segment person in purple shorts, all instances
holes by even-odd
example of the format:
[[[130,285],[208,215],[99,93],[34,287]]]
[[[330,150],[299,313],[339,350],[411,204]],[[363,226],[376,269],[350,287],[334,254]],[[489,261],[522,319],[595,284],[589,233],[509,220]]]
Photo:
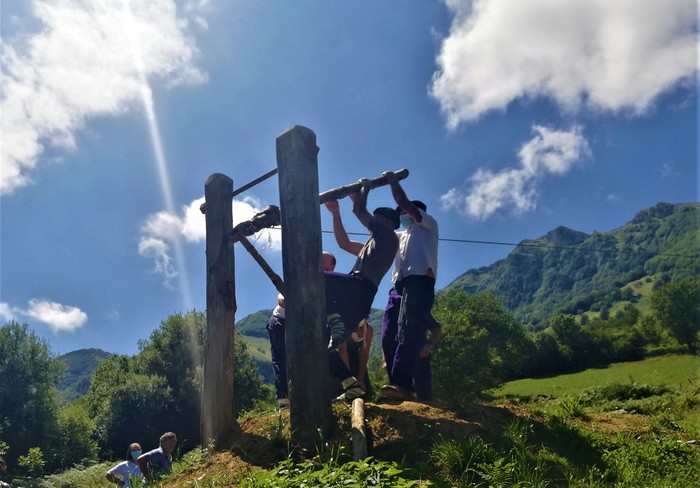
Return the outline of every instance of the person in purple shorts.
[[[399,250],[392,275],[393,284],[382,325],[382,348],[387,367],[389,383],[381,387],[381,394],[388,399],[403,400],[414,398],[415,394],[414,375],[417,363],[426,349],[428,357],[433,344],[426,342],[426,331],[438,330],[440,325],[433,317],[431,311],[434,301],[434,290],[437,273],[437,256],[439,233],[437,221],[427,213],[427,206],[422,202],[408,199],[394,172],[385,172],[384,175],[391,186],[392,194],[398,206],[402,230],[399,234]]]
[[[344,392],[339,399],[351,401],[364,395],[364,392],[337,350],[355,330],[360,322],[368,317],[379,284],[391,266],[398,249],[398,239],[395,232],[399,225],[398,213],[394,209],[386,207],[379,207],[371,214],[366,210],[367,196],[370,189],[370,181],[365,178],[359,181],[363,184],[353,202],[353,212],[361,223],[370,230],[370,237],[357,254],[358,258],[350,273],[325,272],[326,309],[329,337],[329,358],[332,375],[341,381]],[[333,213],[332,206],[328,209]]]
[[[426,327],[421,335],[421,344],[418,357],[413,372],[413,383],[415,390],[415,396],[418,401],[432,400],[432,374],[431,353],[434,346],[440,338],[442,333],[441,324],[432,318],[423,322]],[[382,319],[382,332],[381,339],[383,367],[390,378],[391,369],[390,363],[393,367],[393,362],[398,344],[397,337],[402,293],[403,289],[399,283],[398,289],[392,288],[389,293],[389,300]],[[387,356],[391,361],[386,361]]]

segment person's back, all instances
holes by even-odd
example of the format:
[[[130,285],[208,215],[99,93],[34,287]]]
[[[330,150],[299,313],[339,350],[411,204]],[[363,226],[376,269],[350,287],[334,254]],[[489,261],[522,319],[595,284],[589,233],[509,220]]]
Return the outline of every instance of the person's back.
[[[138,457],[137,462],[142,473],[148,481],[157,480],[172,472],[172,458],[171,456],[177,442],[177,436],[172,432],[167,432],[160,437],[160,447],[147,452]]]

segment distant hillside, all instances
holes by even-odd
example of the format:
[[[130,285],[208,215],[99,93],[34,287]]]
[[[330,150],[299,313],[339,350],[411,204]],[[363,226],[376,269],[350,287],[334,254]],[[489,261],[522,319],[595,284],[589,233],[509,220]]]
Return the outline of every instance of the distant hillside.
[[[59,384],[59,390],[64,396],[66,401],[70,402],[85,394],[88,390],[91,382],[92,376],[102,361],[113,355],[100,349],[81,349],[57,357],[66,364],[66,369],[63,377]]]
[[[461,288],[470,293],[491,292],[500,297],[521,323],[533,329],[544,328],[547,318],[554,314],[564,313],[581,315],[591,312],[605,314],[621,303],[635,303],[644,308],[646,298],[655,286],[682,278],[695,278],[700,275],[700,204],[675,204],[661,203],[640,212],[629,223],[611,231],[588,234],[560,226],[538,239],[522,241],[506,258],[488,266],[467,271],[447,286]]]
[[[272,313],[273,309],[264,309],[251,314],[236,322],[235,327],[236,332],[246,336],[268,338],[266,327]]]

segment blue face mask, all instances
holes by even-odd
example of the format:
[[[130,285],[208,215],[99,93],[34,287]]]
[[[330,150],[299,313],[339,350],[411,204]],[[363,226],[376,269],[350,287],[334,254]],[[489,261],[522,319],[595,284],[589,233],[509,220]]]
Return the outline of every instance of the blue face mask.
[[[400,223],[402,228],[404,229],[408,229],[413,223],[413,221],[410,216],[406,215],[401,215],[400,218]]]
[[[135,451],[131,451],[131,455],[133,460],[135,460],[141,455],[142,451],[140,450],[133,450]]]

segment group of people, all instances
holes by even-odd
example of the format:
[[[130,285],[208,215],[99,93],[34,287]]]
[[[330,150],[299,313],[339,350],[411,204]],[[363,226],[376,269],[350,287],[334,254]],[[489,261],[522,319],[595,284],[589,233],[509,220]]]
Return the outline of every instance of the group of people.
[[[177,436],[172,432],[166,432],[160,438],[158,447],[143,454],[139,443],[131,443],[126,453],[126,460],[119,463],[106,472],[106,479],[121,488],[128,488],[144,486],[149,482],[155,481],[172,472],[172,454],[177,443]]]
[[[160,436],[159,447],[143,454],[139,443],[130,444],[126,453],[126,460],[119,463],[107,471],[106,478],[109,482],[116,484],[120,488],[129,488],[145,486],[150,482],[155,482],[163,476],[172,472],[172,454],[177,443],[177,436],[172,432],[167,432]],[[4,480],[7,469],[7,465],[4,459],[0,456],[0,488],[11,488],[10,484]]]
[[[334,236],[339,247],[358,257],[350,273],[335,273],[335,257],[326,251],[322,254],[326,297],[326,329],[331,373],[342,387],[343,393],[337,398],[348,401],[367,396],[371,387],[367,373],[367,361],[374,328],[367,321],[380,282],[392,267],[392,287],[382,321],[381,336],[382,356],[389,381],[381,389],[382,396],[394,400],[429,400],[432,395],[430,360],[431,351],[441,334],[441,327],[431,314],[437,272],[438,224],[421,201],[409,200],[394,173],[385,171],[384,176],[389,184],[397,208],[378,207],[371,214],[367,209],[367,199],[371,183],[369,179],[361,179],[359,192],[350,195],[353,202],[353,213],[370,232],[370,238],[364,243],[351,240],[344,227],[337,200],[324,204],[332,216]],[[275,386],[280,409],[288,406],[286,359],[284,336],[284,297],[279,297],[267,327],[270,338]]]

